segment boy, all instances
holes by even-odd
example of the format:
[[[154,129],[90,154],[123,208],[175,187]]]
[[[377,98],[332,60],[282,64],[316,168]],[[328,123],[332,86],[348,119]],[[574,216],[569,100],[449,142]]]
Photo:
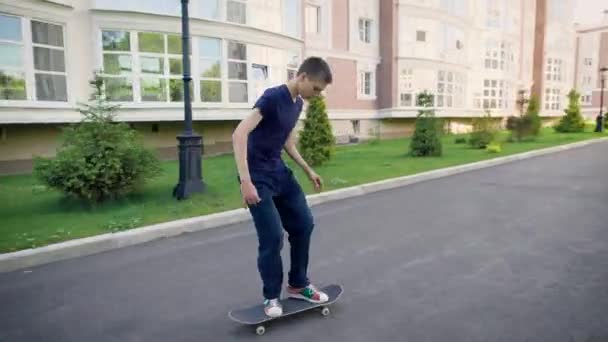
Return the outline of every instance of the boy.
[[[258,269],[262,280],[265,312],[269,317],[277,317],[283,314],[279,300],[283,279],[283,267],[280,253],[283,246],[283,228],[289,234],[291,268],[288,275],[287,296],[317,303],[327,302],[328,297],[309,282],[307,273],[310,239],[314,224],[312,215],[304,194],[290,169],[286,166],[281,158],[282,148],[303,169],[317,191],[321,190],[322,180],[305,161],[296,149],[294,134],[294,128],[302,111],[303,100],[319,95],[332,80],[332,75],[328,64],[319,57],[310,57],[302,63],[295,78],[282,85],[267,89],[254,106],[253,112],[238,125],[233,135],[234,152],[239,175],[240,187],[245,206],[249,208],[258,236]]]

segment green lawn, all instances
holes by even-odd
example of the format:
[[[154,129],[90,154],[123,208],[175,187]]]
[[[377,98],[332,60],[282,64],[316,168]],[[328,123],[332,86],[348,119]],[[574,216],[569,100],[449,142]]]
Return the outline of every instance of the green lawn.
[[[164,173],[145,187],[141,192],[122,200],[93,207],[88,207],[72,200],[64,199],[61,194],[46,188],[29,175],[0,177],[0,247],[0,254],[33,247],[37,247],[66,240],[122,230],[165,221],[208,214],[237,208],[241,205],[234,161],[231,155],[204,159],[204,178],[209,192],[178,203],[170,196],[177,179],[178,163],[174,162],[163,162]],[[316,170],[325,180],[325,190],[329,190],[461,164],[604,136],[608,134],[586,133],[568,135],[556,134],[547,128],[536,142],[504,143],[502,153],[492,155],[483,150],[469,149],[467,145],[454,143],[454,136],[443,137],[444,156],[440,158],[413,158],[406,156],[409,140],[401,139],[339,147],[330,163]],[[312,188],[298,168],[296,172],[307,193],[312,193]]]

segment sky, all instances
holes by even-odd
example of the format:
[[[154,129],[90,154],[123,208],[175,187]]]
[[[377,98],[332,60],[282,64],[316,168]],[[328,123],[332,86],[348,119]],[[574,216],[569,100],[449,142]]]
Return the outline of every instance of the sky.
[[[575,22],[579,22],[581,25],[588,25],[597,24],[601,22],[603,14],[603,10],[608,9],[608,0],[575,0],[576,4],[575,13]]]

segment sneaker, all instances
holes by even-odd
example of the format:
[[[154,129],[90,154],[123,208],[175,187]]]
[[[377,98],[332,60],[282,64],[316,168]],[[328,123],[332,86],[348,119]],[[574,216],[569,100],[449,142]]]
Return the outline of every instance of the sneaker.
[[[264,302],[264,311],[266,315],[273,318],[281,316],[283,312],[283,309],[281,304],[278,299],[265,299]]]
[[[294,288],[288,285],[287,292],[289,298],[301,299],[306,300],[310,302],[318,304],[320,303],[324,303],[328,301],[328,296],[325,292],[320,291],[313,285],[309,285],[304,288]]]

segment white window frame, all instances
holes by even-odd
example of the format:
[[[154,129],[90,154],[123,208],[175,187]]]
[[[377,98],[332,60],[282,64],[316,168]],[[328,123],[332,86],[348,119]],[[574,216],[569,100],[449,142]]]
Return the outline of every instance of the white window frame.
[[[230,39],[226,39],[224,44],[225,48],[225,58],[226,72],[225,76],[226,80],[226,102],[230,105],[242,105],[250,103],[252,98],[251,93],[250,84],[251,78],[251,74],[250,70],[251,64],[248,59],[250,57],[249,48],[248,44],[242,41],[234,40]],[[247,101],[243,102],[234,102],[230,101],[230,83],[242,83],[246,84],[247,96]],[[229,73],[229,62],[245,64],[246,80],[231,79]],[[241,60],[235,59],[230,58],[228,51],[229,46],[230,42],[244,45],[246,50],[246,56],[245,60]]]
[[[416,103],[416,94],[414,90],[414,86],[413,68],[402,68],[400,72],[399,83],[399,106],[401,107],[408,108],[415,107]],[[410,96],[410,105],[405,104],[404,97],[408,95]]]
[[[194,64],[199,65],[201,60],[214,61],[219,61],[220,65],[220,78],[215,78],[203,77],[200,69],[193,78],[196,82],[198,91],[195,94],[195,98],[202,103],[206,105],[220,105],[227,102],[227,93],[226,89],[227,73],[226,55],[227,47],[227,41],[218,37],[202,36],[197,39],[198,40],[204,38],[208,39],[219,40],[220,46],[220,56],[218,56],[219,60],[208,56],[203,56],[201,51],[198,51],[198,57],[194,60],[198,61]],[[220,102],[203,101],[200,92],[202,87],[201,86],[202,81],[211,81],[220,82]],[[197,46],[197,50],[200,49],[200,44],[192,44]]]
[[[560,94],[561,92],[559,88],[554,88],[549,87],[545,88],[545,100],[544,102],[545,106],[545,110],[556,111],[562,110],[561,109],[561,98]]]
[[[248,4],[246,0],[225,0],[225,21],[233,24],[242,25],[248,25],[249,23],[249,13]],[[237,22],[229,20],[228,10],[230,2],[231,3],[236,3],[241,4],[243,5],[245,14],[244,23]]]
[[[369,69],[362,69],[364,68],[358,70],[358,99],[369,100],[376,99],[376,77],[375,72]],[[369,93],[366,93],[366,78],[369,73]]]
[[[23,72],[25,83],[26,98],[13,100],[5,99],[0,99],[0,106],[10,106],[34,104],[45,107],[52,108],[69,108],[72,101],[72,96],[69,68],[70,62],[67,51],[69,50],[65,23],[41,19],[1,12],[3,16],[14,17],[20,19],[22,40],[20,43],[15,41],[5,40],[1,40],[3,42],[22,46],[23,62],[23,69],[7,67],[2,69],[9,71]],[[31,25],[32,21],[56,25],[61,27],[62,31],[64,59],[65,67],[65,72],[41,71],[36,71],[34,63],[34,46],[46,48],[48,46],[41,44],[34,44],[33,39]],[[66,79],[66,101],[37,100],[37,93],[35,76],[37,73],[42,74],[55,74],[64,75]],[[53,49],[60,49],[59,47],[49,46]]]
[[[504,79],[483,79],[483,85],[482,92],[476,102],[476,106],[481,109],[502,110],[510,108],[510,95],[509,82]]]
[[[21,41],[8,40],[0,39],[0,43],[4,45],[11,45],[20,47],[22,56],[21,59],[22,64],[21,67],[7,66],[0,66],[0,70],[22,74],[25,85],[25,99],[6,99],[0,98],[0,102],[9,102],[28,101],[32,100],[31,89],[27,89],[30,85],[26,58],[29,49],[32,54],[33,59],[33,47],[26,48],[27,42],[25,38],[25,18],[19,16],[2,13],[0,13],[1,15],[18,19],[21,33]],[[31,37],[31,32],[29,36]]]
[[[559,58],[554,58],[548,57],[546,63],[545,76],[545,80],[551,82],[562,82],[564,73],[562,67],[564,65],[564,61]]]
[[[132,97],[133,101],[111,101],[112,103],[127,104],[137,103],[141,102],[139,86],[139,57],[137,53],[138,49],[138,32],[124,29],[102,28],[99,31],[99,37],[100,61],[99,70],[102,70],[101,75],[104,78],[126,78],[131,81]],[[128,54],[131,58],[131,72],[129,73],[114,75],[105,73],[103,69],[104,65],[104,54],[109,54],[124,55]],[[129,51],[105,51],[103,48],[103,31],[126,32],[129,36],[130,44]]]
[[[359,18],[358,22],[359,32],[359,41],[363,43],[370,44],[372,41],[372,28],[373,22],[371,19],[367,18]]]
[[[462,100],[464,96],[464,77],[462,73],[445,70],[439,70],[437,73],[437,85],[435,101],[435,106],[438,108],[459,108],[463,107]]]
[[[321,6],[313,4],[307,4],[305,8],[305,33],[308,34],[317,35],[321,34],[322,30],[322,17]],[[313,31],[313,29],[310,24],[312,24],[311,20],[309,16],[314,10],[316,26]]]

